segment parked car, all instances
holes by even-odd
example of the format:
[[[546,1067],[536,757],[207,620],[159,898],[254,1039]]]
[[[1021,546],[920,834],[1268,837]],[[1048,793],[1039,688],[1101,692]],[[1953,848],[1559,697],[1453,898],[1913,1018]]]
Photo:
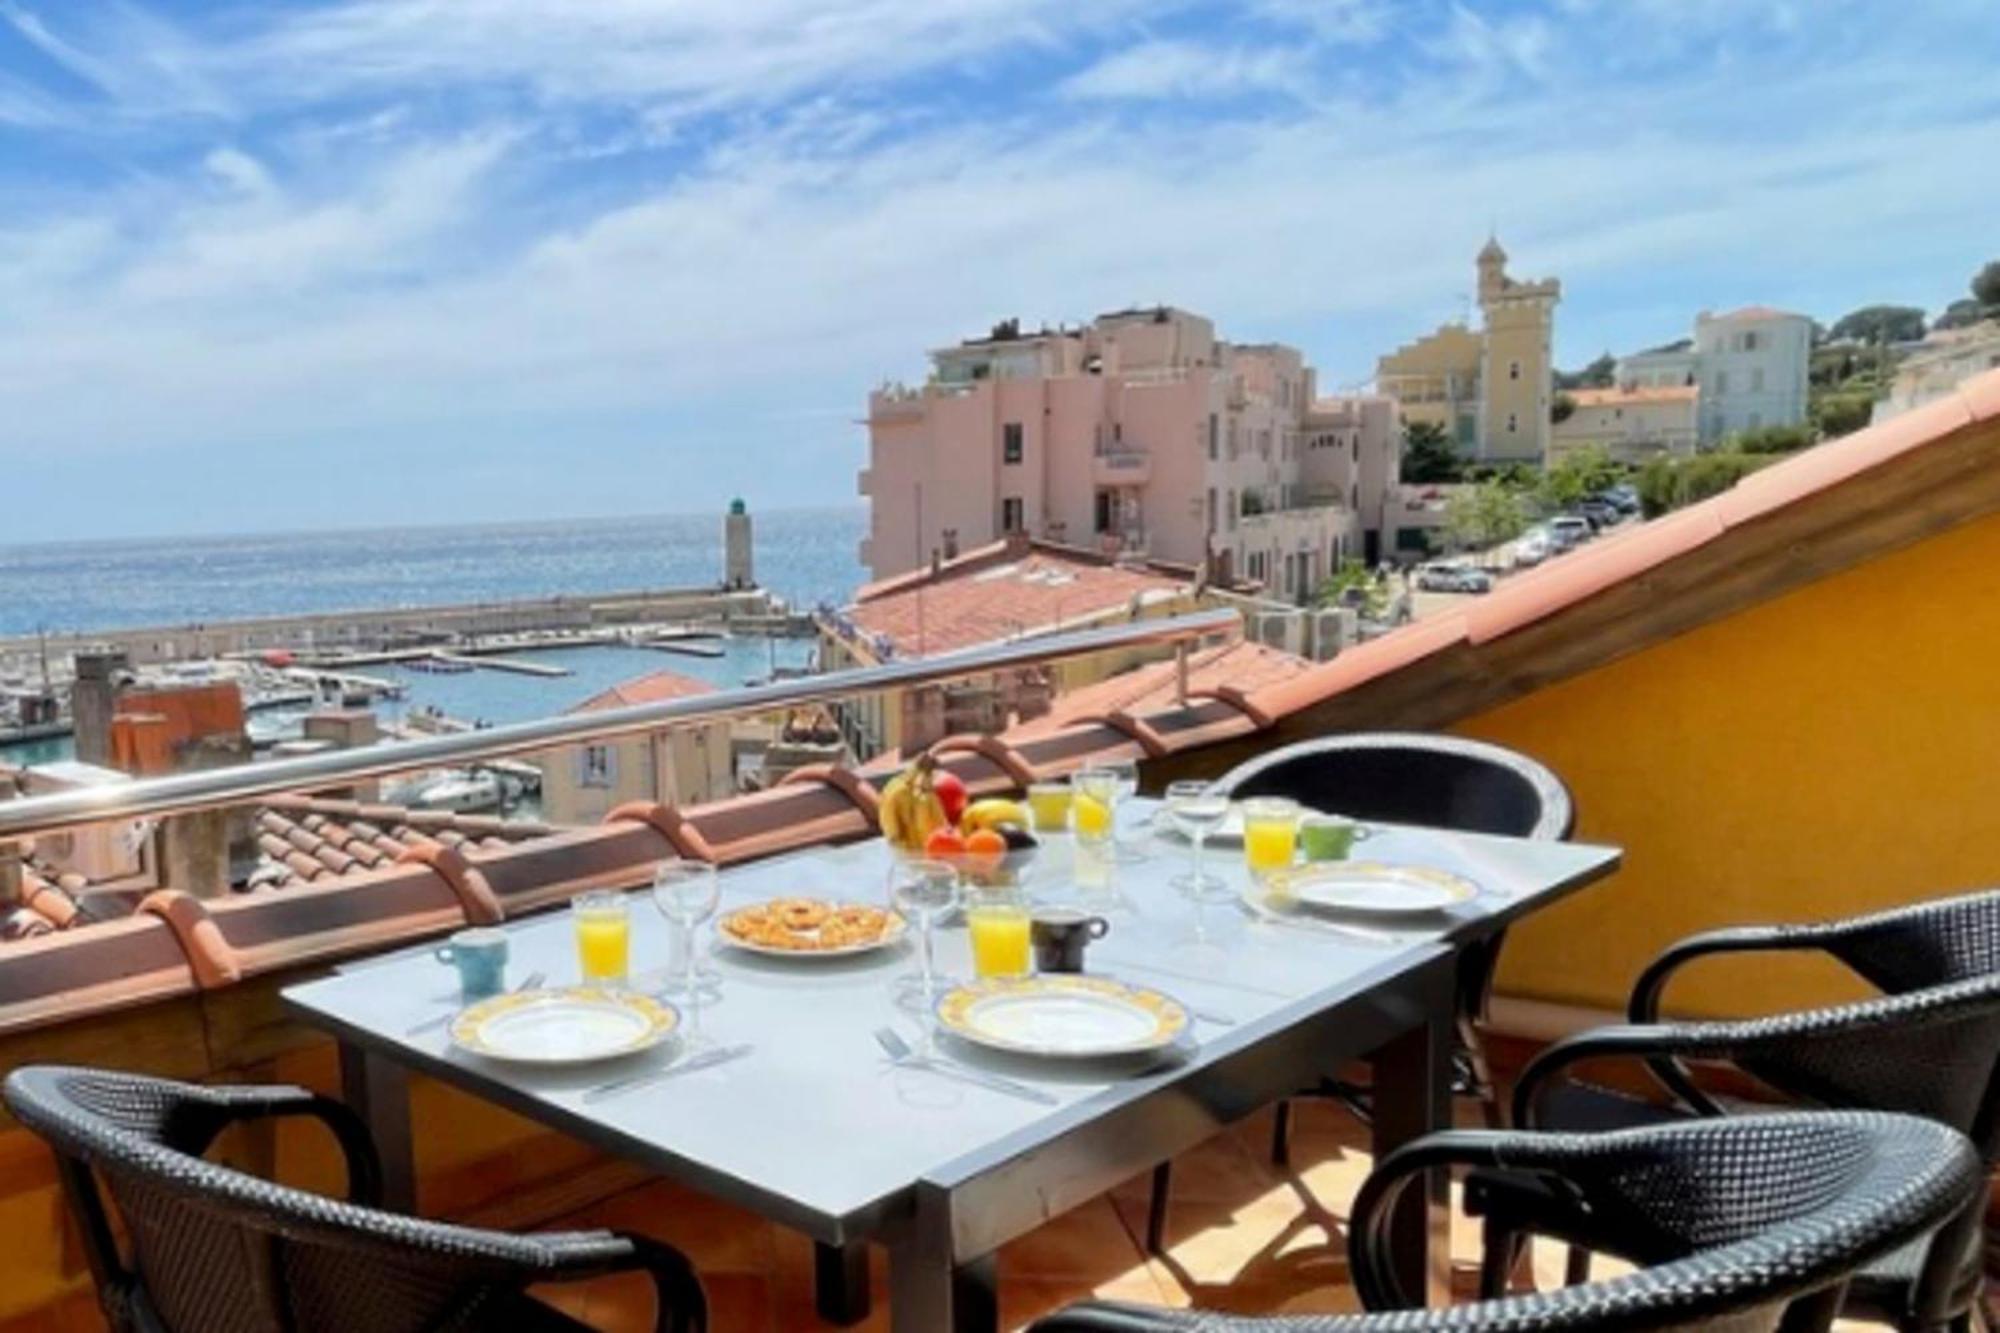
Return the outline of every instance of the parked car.
[[[1428,591],[1479,594],[1490,592],[1494,585],[1492,575],[1485,570],[1463,561],[1431,562],[1418,568],[1416,579],[1417,588]]]
[[[1620,513],[1628,515],[1635,514],[1641,509],[1641,501],[1635,487],[1627,483],[1620,483],[1606,489],[1596,497],[1604,500],[1613,505]]]
[[[1589,520],[1577,515],[1561,515],[1550,520],[1547,526],[1556,550],[1566,551],[1587,541],[1595,534]]]
[[[1512,549],[1513,564],[1519,568],[1531,568],[1545,561],[1554,551],[1552,538],[1546,529],[1538,526],[1527,531],[1514,542]]]
[[[1622,517],[1621,511],[1609,501],[1597,498],[1589,498],[1579,502],[1576,511],[1589,521],[1596,531],[1616,524]]]

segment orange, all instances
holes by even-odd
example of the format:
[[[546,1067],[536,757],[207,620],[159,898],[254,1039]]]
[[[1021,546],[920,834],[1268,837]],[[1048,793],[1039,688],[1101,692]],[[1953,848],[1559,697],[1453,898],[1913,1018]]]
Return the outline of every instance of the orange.
[[[934,830],[926,841],[924,850],[927,855],[938,856],[956,855],[967,850],[967,842],[954,827],[943,826]]]
[[[967,853],[997,856],[1004,855],[1009,848],[1005,837],[992,829],[980,829],[972,833],[964,839],[964,847]]]

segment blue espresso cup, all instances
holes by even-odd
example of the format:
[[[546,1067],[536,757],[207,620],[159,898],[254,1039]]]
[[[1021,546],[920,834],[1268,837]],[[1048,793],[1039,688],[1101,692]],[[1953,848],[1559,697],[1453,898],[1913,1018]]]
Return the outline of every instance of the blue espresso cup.
[[[504,931],[491,927],[476,927],[459,931],[434,951],[438,960],[455,966],[459,974],[462,999],[467,1004],[503,993],[509,942]]]

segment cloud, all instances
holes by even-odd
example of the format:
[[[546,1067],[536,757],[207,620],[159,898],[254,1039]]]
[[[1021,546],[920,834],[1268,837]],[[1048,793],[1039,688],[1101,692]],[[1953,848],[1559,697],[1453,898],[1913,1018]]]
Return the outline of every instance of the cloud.
[[[1207,99],[1232,97],[1248,93],[1294,93],[1303,91],[1309,83],[1306,53],[1295,48],[1216,48],[1192,42],[1155,40],[1114,53],[1064,80],[1056,89],[1061,96],[1082,100],[1159,99],[1176,98]]]
[[[1460,310],[1475,249],[1495,215],[1520,271],[1565,279],[1557,337],[1584,354],[1676,336],[1696,308],[1763,300],[1829,314],[1861,299],[1943,299],[1981,259],[2000,184],[1973,170],[2000,121],[1979,80],[1994,41],[1974,20],[1847,12],[1839,31],[1701,14],[1670,69],[1636,55],[1640,17],[1431,4],[1334,6],[1345,20],[1313,28],[1297,6],[1270,2],[1223,16],[1175,5],[1109,20],[1034,0],[828,6],[796,0],[571,6],[482,0],[482,23],[450,23],[462,6],[359,0],[172,47],[186,68],[227,88],[236,117],[170,120],[177,129],[46,180],[0,226],[0,460],[77,458],[78,477],[232,475],[245,459],[297,458],[298,489],[272,503],[399,517],[428,500],[453,516],[700,506],[747,487],[758,504],[851,496],[860,433],[846,422],[881,378],[922,374],[922,351],[1011,315],[1053,322],[1132,302],[1171,301],[1213,314],[1226,336],[1297,340],[1337,385],[1367,376],[1376,353]],[[35,496],[16,522],[56,525],[104,521],[85,487]],[[90,57],[141,69],[144,50],[89,47]],[[194,512],[231,523],[226,486]]]

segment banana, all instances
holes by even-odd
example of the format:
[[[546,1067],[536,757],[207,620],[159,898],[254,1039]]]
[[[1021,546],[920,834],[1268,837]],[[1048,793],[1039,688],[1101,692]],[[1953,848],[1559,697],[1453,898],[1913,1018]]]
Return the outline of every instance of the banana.
[[[1004,824],[1013,824],[1026,827],[1032,824],[1028,812],[1019,802],[1004,798],[985,798],[972,803],[961,816],[961,825],[965,830],[992,829]]]
[[[909,774],[905,772],[897,775],[886,784],[880,796],[879,807],[879,822],[884,839],[895,846],[907,846],[910,826],[910,792]]]
[[[880,794],[878,819],[885,840],[904,850],[922,850],[932,831],[949,823],[942,802],[933,789],[931,778],[935,763],[924,754],[887,783]]]

